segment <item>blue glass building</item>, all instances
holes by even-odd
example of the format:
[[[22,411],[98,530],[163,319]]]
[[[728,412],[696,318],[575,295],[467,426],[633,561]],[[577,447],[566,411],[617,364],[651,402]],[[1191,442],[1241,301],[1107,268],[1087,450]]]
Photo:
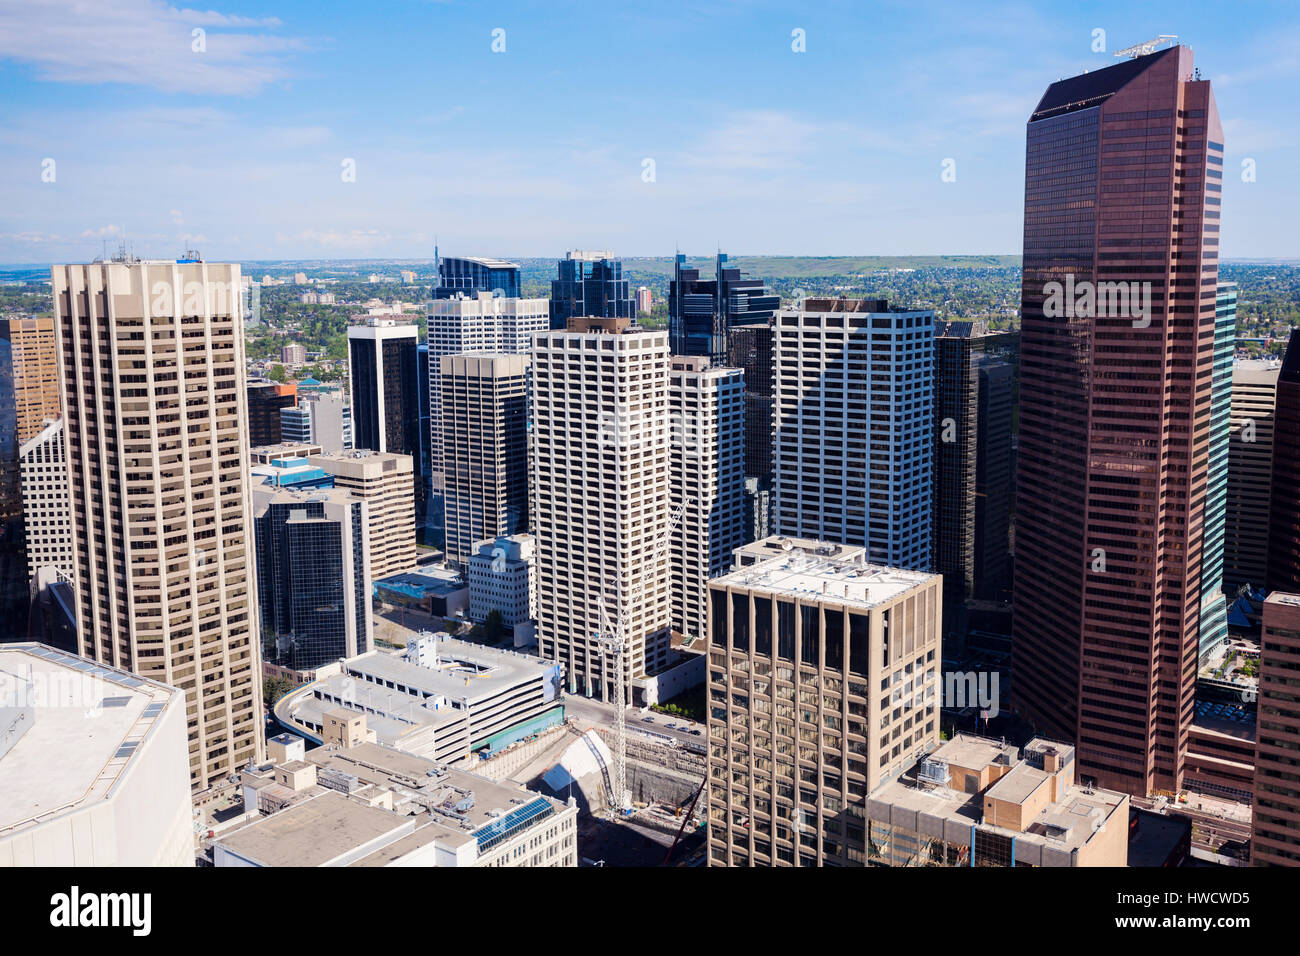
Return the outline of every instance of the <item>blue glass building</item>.
[[[488,257],[448,257],[438,259],[439,284],[432,291],[432,298],[437,299],[453,298],[460,293],[472,295],[476,292],[492,292],[506,298],[517,298],[521,296],[520,266],[515,263]]]
[[[1226,598],[1223,589],[1225,528],[1233,365],[1236,331],[1237,288],[1235,283],[1220,283],[1217,287],[1209,451],[1201,572],[1202,590],[1199,637],[1199,658],[1203,663],[1215,648],[1227,640],[1228,635]]]
[[[634,318],[637,312],[628,281],[622,277],[622,263],[607,253],[594,253],[575,250],[567,253],[565,259],[558,261],[558,278],[552,281],[549,308],[550,329],[564,331],[570,317],[585,316],[616,318]]]

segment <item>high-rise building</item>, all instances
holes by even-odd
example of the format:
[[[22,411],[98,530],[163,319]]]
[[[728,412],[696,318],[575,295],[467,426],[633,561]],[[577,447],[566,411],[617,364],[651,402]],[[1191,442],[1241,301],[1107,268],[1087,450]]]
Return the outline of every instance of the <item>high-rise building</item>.
[[[628,280],[622,278],[622,264],[608,251],[570,250],[558,264],[558,278],[551,281],[551,297],[549,303],[549,328],[565,331],[569,318],[577,317],[635,318],[636,306],[630,293]]]
[[[1105,788],[1138,794],[1180,789],[1195,698],[1214,360],[1223,138],[1210,83],[1195,77],[1191,49],[1175,46],[1051,84],[1028,121],[1023,269],[1013,642],[1014,696],[1019,709],[1045,736],[1077,742],[1080,775]]]
[[[1209,450],[1204,513],[1201,570],[1201,600],[1199,630],[1199,660],[1206,663],[1214,651],[1228,640],[1227,610],[1228,601],[1223,589],[1227,488],[1230,435],[1233,365],[1236,337],[1236,315],[1237,289],[1235,283],[1219,283],[1217,287]]]
[[[306,362],[306,351],[305,347],[299,344],[291,344],[281,347],[281,362],[285,365],[300,365]]]
[[[708,853],[710,865],[851,865],[866,858],[863,819],[869,793],[939,744],[941,579],[936,575],[873,565],[861,554],[838,557],[839,545],[827,542],[813,554],[791,551],[764,559],[709,582],[709,695]]]
[[[933,448],[933,311],[891,308],[884,299],[808,299],[801,310],[782,311],[776,320],[774,351],[774,534],[866,546],[871,562],[924,571],[930,567]]]
[[[1247,583],[1258,589],[1265,587],[1274,435],[1274,415],[1280,362],[1273,360],[1240,360],[1235,363],[1232,374],[1229,449],[1226,496],[1224,586],[1231,596]]]
[[[668,659],[670,643],[670,550],[657,551],[670,519],[668,382],[670,361],[666,333],[628,330],[628,320],[573,321],[568,332],[544,332],[535,337],[532,358],[531,496],[537,551],[539,656],[564,664],[570,691],[614,701],[614,660],[599,647],[602,602],[614,623],[623,612],[628,622],[624,665],[627,681],[662,670]]]
[[[439,284],[432,290],[432,298],[437,299],[453,298],[460,294],[474,295],[478,291],[504,298],[519,298],[521,294],[520,266],[515,263],[488,257],[446,257],[438,259]]]
[[[299,671],[313,670],[322,665],[368,652],[373,647],[370,590],[372,578],[367,544],[368,502],[338,489],[291,490],[259,484],[253,490],[257,569],[257,591],[261,614],[263,660]]]
[[[314,454],[308,458],[309,466],[323,470],[333,476],[335,488],[344,490],[366,502],[366,545],[369,552],[371,580],[410,570],[416,565],[416,545],[414,511],[414,482],[412,460],[409,455],[356,450],[351,452]]]
[[[316,444],[327,452],[340,452],[352,449],[351,412],[347,390],[337,388],[300,390],[298,406],[281,409],[281,442],[287,444]]]
[[[1252,821],[1251,862],[1254,866],[1300,866],[1300,692],[1295,675],[1300,672],[1300,594],[1274,592],[1264,601],[1259,664],[1257,739],[1255,763],[1255,796]]]
[[[448,560],[465,566],[479,540],[512,535],[528,530],[527,380],[529,357],[521,355],[479,354],[440,357],[440,382],[445,510],[446,553]]]
[[[1270,513],[1266,577],[1269,591],[1280,590],[1293,594],[1300,594],[1300,337],[1293,330],[1278,377],[1274,420],[1277,439],[1274,443],[1270,492]]]
[[[732,329],[746,325],[764,325],[771,321],[780,306],[780,298],[767,290],[762,280],[745,278],[738,268],[727,265],[728,255],[719,252],[715,259],[715,271],[713,279],[702,279],[698,268],[686,267],[686,255],[678,253],[674,263],[674,278],[670,281],[669,302],[670,338],[673,354],[709,356],[717,365],[727,361],[729,335]]]
[[[239,305],[240,267],[236,264],[128,260],[53,267],[52,274],[68,462],[80,649],[83,656],[176,686],[186,693],[191,787],[205,789],[262,755],[261,676],[254,575],[244,345]],[[116,360],[108,364],[96,357],[112,353]]]
[[[933,562],[944,581],[944,636],[964,637],[966,601],[1005,600],[1010,589],[1010,521],[1012,504],[1014,391],[1019,341],[1019,333],[990,331],[984,322],[947,321],[935,325],[935,353]]]
[[[417,346],[418,425],[420,466],[418,472],[422,485],[421,499],[424,505],[424,514],[417,513],[418,535],[422,540],[428,535],[438,542],[442,541],[444,520],[441,495],[435,492],[432,468],[432,439],[430,378],[431,374],[429,343],[423,342]]]
[[[648,313],[652,312],[653,302],[651,290],[644,286],[640,286],[635,293],[635,306],[638,313],[643,312]]]
[[[34,577],[40,568],[52,566],[71,578],[75,570],[63,420],[57,418],[21,446],[19,458],[23,509],[29,576]]]
[[[0,618],[7,622],[9,633],[20,638],[27,635],[29,590],[28,579],[36,570],[28,566],[26,559],[20,456],[23,446],[61,413],[55,344],[54,320],[50,318],[19,318],[0,321]]]
[[[295,407],[297,401],[295,385],[262,381],[249,381],[247,385],[249,434],[250,448],[278,444],[282,441],[281,414],[283,409]]]
[[[671,410],[670,479],[672,509],[685,508],[674,532],[672,555],[672,627],[689,639],[707,635],[707,581],[725,572],[731,565],[733,551],[744,542],[743,411],[743,374],[739,369],[711,367],[706,357],[672,357],[669,379],[669,402]]]

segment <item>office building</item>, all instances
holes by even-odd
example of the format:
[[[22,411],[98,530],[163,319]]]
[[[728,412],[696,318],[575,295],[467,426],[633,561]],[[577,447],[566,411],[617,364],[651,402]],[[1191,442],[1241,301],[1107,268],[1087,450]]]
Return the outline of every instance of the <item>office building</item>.
[[[430,383],[431,370],[429,344],[425,342],[417,345],[418,426],[420,467],[418,471],[423,487],[421,497],[424,503],[424,515],[417,513],[421,539],[432,531],[435,541],[441,541],[443,530],[442,498],[435,493],[432,469],[432,430]]]
[[[312,436],[311,410],[305,403],[280,410],[280,432],[281,442],[291,444],[310,443]]]
[[[364,324],[348,328],[349,356],[352,389],[351,400],[354,447],[417,457],[419,453],[417,326],[389,318],[373,317]]]
[[[61,414],[61,403],[57,376],[57,356],[53,318],[19,318],[0,320],[0,616],[10,624],[10,635],[21,637],[27,635],[29,594],[28,581],[34,570],[27,566],[22,499],[20,453],[24,445]]]
[[[249,770],[244,777],[245,809],[261,812],[255,820],[214,840],[214,866],[362,867],[577,867],[577,805],[546,797],[509,782],[498,782],[364,740],[351,741],[357,727],[340,726],[332,745],[305,752],[302,758]],[[355,717],[364,731],[365,715]]]
[[[477,760],[479,750],[496,751],[541,730],[564,722],[560,668],[555,664],[532,656],[455,639],[443,634],[426,634],[410,640],[405,658],[377,651],[315,669],[314,680],[278,701],[274,712],[280,721],[308,739],[328,743],[329,714],[339,708],[354,714],[367,714],[367,727],[377,742],[442,763]]]
[[[307,459],[310,467],[322,469],[333,477],[334,486],[366,502],[366,541],[369,551],[371,580],[412,569],[416,563],[416,547],[414,505],[415,497],[411,455],[382,453],[359,450],[354,452],[314,454]]]
[[[256,447],[277,444],[282,440],[281,423],[281,410],[297,405],[296,386],[292,383],[285,384],[266,381],[251,381],[247,384],[249,431],[249,438],[252,447]]]
[[[195,866],[186,724],[186,696],[181,690],[106,664],[93,665],[83,658],[37,643],[0,644],[0,803],[0,867],[118,867]]]
[[[366,534],[368,514],[367,502],[342,491],[320,488],[299,490],[260,484],[252,489],[257,557],[257,590],[260,609],[263,660],[296,671],[309,671],[329,662],[366,653],[373,645],[370,586],[372,581]]]
[[[744,382],[744,476],[757,480],[757,489],[770,490],[773,470],[773,353],[774,329],[772,321],[733,328],[729,336],[727,365],[742,370]]]
[[[537,547],[539,656],[564,664],[570,692],[615,701],[614,660],[596,642],[602,630],[600,607],[604,606],[612,621],[626,615],[625,681],[656,672],[667,664],[670,641],[670,552],[656,550],[670,519],[668,378],[669,357],[666,333],[631,330],[628,319],[597,319],[571,322],[570,331],[541,333],[533,340],[531,469],[532,519]]]
[[[1200,577],[1210,446],[1223,136],[1209,82],[1195,77],[1191,49],[1177,45],[1051,84],[1028,121],[1024,239],[1013,634],[1014,701],[1040,734],[1077,743],[1080,779],[1134,795],[1181,788],[1194,693],[1202,592]]]
[[[1227,612],[1228,601],[1223,589],[1227,490],[1232,397],[1233,359],[1235,349],[1237,288],[1235,283],[1219,283],[1217,288],[1209,449],[1200,575],[1201,595],[1198,660],[1204,663],[1228,640]]]
[[[672,510],[684,509],[673,535],[672,562],[672,628],[689,640],[707,635],[707,581],[731,568],[733,551],[744,541],[743,406],[743,375],[739,369],[711,367],[706,357],[672,357],[669,378],[669,400],[671,412],[670,481]]]
[[[255,591],[242,318],[238,311],[239,265],[130,260],[53,267],[52,273],[63,396],[81,653],[88,658],[150,678],[162,678],[186,693],[192,788],[204,790],[261,754],[261,676]],[[117,360],[108,368],[93,358],[111,351]]]
[[[1274,592],[1264,603],[1259,670],[1257,745],[1255,761],[1255,796],[1252,821],[1251,862],[1254,866],[1300,866],[1300,692],[1295,674],[1300,673],[1300,595]]]
[[[1018,361],[1019,333],[990,331],[984,322],[947,321],[935,325],[935,353],[933,555],[934,569],[944,577],[944,637],[964,637],[966,601],[1007,600],[1010,586],[1010,526],[1014,472],[1013,435],[1015,372]]]
[[[1274,443],[1270,495],[1269,541],[1267,557],[1267,578],[1269,591],[1281,590],[1293,594],[1300,594],[1300,336],[1292,332],[1278,377],[1274,420],[1277,439]]]
[[[866,546],[872,563],[921,570],[930,568],[933,448],[933,312],[892,308],[882,299],[808,299],[800,311],[782,311],[776,321],[774,349],[775,417],[773,532],[777,534]]]
[[[518,629],[537,618],[537,576],[535,570],[535,539],[530,534],[516,534],[477,542],[468,562],[466,577],[469,588],[469,614],[472,621],[483,622],[493,610],[501,613],[503,624],[516,629],[516,646],[520,645]]]
[[[519,264],[488,257],[440,257],[438,261],[439,283],[431,292],[434,299],[453,298],[461,294],[472,296],[480,291],[500,298],[517,298],[521,297],[520,270]]]
[[[780,306],[780,298],[768,291],[761,280],[745,278],[739,268],[728,266],[727,254],[717,253],[713,279],[702,279],[699,269],[686,266],[686,255],[678,253],[675,258],[673,278],[670,283],[669,298],[670,339],[673,355],[709,356],[716,365],[727,361],[729,335],[735,327],[749,325],[764,325],[772,320]]]
[[[22,498],[29,576],[34,577],[39,568],[52,566],[69,579],[74,573],[73,545],[67,472],[67,464],[62,418],[50,423],[21,446],[19,458]]]
[[[340,388],[320,389],[299,391],[298,406],[281,409],[281,444],[314,444],[331,453],[353,450],[351,410],[347,391]]]
[[[570,250],[558,264],[558,278],[551,281],[551,297],[549,301],[549,328],[561,331],[566,330],[569,319],[578,317],[636,318],[636,306],[630,293],[628,280],[622,278],[622,264],[607,251]]]
[[[1275,360],[1239,360],[1234,365],[1232,375],[1229,447],[1225,517],[1225,544],[1224,586],[1229,595],[1234,595],[1246,583],[1260,589],[1265,586],[1274,434],[1274,417],[1277,387],[1281,364]]]
[[[439,385],[442,433],[446,554],[449,561],[463,566],[469,559],[477,541],[528,531],[527,379],[529,359],[522,355],[481,354],[477,355],[445,355],[440,358],[441,381]]]
[[[941,579],[937,575],[870,564],[862,552],[846,557],[791,550],[735,570],[709,583],[709,700],[708,853],[710,865],[851,865],[865,852],[861,821],[869,793],[938,746],[939,719]]]

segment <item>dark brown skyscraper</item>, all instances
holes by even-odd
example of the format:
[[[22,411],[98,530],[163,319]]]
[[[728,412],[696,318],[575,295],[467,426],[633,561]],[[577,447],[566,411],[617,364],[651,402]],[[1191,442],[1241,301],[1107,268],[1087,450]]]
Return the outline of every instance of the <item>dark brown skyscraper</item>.
[[[1195,76],[1191,49],[1172,47],[1050,85],[1028,122],[1022,304],[1021,408],[1017,487],[1014,650],[1015,705],[1044,734],[1077,742],[1080,774],[1107,788],[1143,793],[1180,786],[1193,705],[1198,643],[1202,531],[1206,495],[1223,153],[1222,133],[1210,84]]]
[[[1274,422],[1274,433],[1267,569],[1268,589],[1300,594],[1300,337],[1293,330],[1277,382]]]

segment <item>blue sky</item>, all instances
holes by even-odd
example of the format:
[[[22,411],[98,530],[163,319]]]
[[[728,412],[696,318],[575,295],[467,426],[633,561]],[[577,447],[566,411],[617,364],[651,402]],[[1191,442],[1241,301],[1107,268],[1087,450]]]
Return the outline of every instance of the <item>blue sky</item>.
[[[623,255],[710,254],[718,245],[734,254],[822,255],[1012,253],[1020,252],[1025,121],[1048,82],[1113,63],[1115,50],[1163,33],[1180,35],[1215,86],[1228,152],[1221,251],[1227,257],[1300,257],[1300,28],[1300,12],[1292,3],[874,3],[740,2],[482,3],[418,0],[213,0],[200,12],[152,0],[0,0],[0,262],[86,261],[125,234],[138,255],[170,256],[194,245],[209,259],[431,257],[435,238],[444,253],[558,257],[567,248],[610,248]],[[1257,180],[1241,182],[1241,161],[1254,159]],[[944,160],[955,160],[956,181],[942,181]],[[806,52],[792,51],[795,29],[804,31]],[[1106,52],[1092,51],[1097,29],[1105,30]],[[355,161],[355,182],[343,182],[343,163]],[[504,30],[504,53],[492,49],[496,29]],[[206,31],[196,53],[194,29]]]

